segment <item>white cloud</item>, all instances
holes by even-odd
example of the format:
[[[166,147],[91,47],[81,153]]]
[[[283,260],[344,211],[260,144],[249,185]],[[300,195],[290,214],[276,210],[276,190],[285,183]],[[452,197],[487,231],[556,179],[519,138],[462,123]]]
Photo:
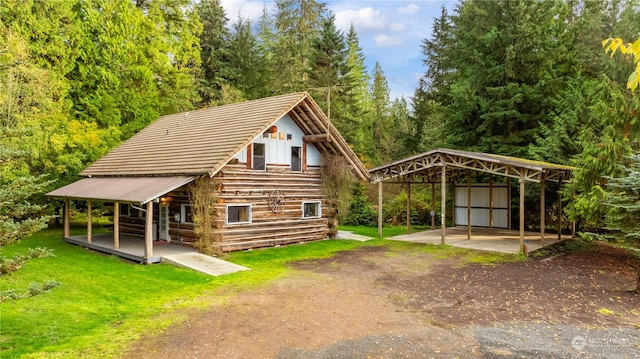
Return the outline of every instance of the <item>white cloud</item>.
[[[239,14],[245,19],[247,19],[254,23],[258,21],[262,15],[265,5],[269,10],[272,5],[271,3],[262,1],[234,0],[220,0],[220,4],[225,11],[226,15],[230,20],[231,23],[235,23]]]
[[[376,10],[371,7],[366,7],[355,10],[351,9],[335,11],[335,22],[337,28],[347,32],[352,22],[359,34],[362,32],[373,29],[381,29],[385,27],[386,21],[385,16],[378,10]]]
[[[420,7],[417,5],[413,3],[412,3],[405,7],[401,7],[397,8],[397,12],[401,14],[412,14],[416,13],[420,11]]]
[[[405,25],[401,23],[391,23],[389,27],[391,31],[398,32],[402,31],[405,29]]]
[[[402,44],[402,38],[394,36],[391,36],[383,34],[379,34],[374,37],[374,41],[376,45],[382,47],[386,47],[397,46]]]

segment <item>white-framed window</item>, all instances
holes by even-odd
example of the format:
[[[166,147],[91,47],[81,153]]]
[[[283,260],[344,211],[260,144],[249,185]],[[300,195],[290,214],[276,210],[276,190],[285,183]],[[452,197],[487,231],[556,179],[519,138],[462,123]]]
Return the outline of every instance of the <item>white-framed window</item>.
[[[193,206],[190,204],[181,204],[181,209],[180,222],[183,223],[193,223]]]
[[[252,217],[251,219],[252,212],[250,204],[230,204],[226,206],[226,224],[236,224],[251,223]]]
[[[120,216],[129,217],[130,215],[130,208],[128,203],[120,203],[119,206],[119,214]]]
[[[321,212],[321,202],[319,201],[315,201],[313,202],[303,202],[302,205],[302,217],[305,218],[317,218],[321,217],[322,213]]]
[[[255,170],[265,170],[266,168],[265,144],[261,143],[253,143],[252,162],[252,168]]]

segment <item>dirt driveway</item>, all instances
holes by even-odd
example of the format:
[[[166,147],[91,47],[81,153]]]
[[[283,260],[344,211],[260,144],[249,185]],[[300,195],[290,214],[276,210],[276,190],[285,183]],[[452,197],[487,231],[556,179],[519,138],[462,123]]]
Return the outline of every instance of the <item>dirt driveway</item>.
[[[463,257],[438,258],[436,254],[407,249],[390,249],[384,246],[365,246],[356,250],[341,252],[332,258],[291,263],[294,274],[254,290],[239,293],[204,313],[168,330],[159,337],[143,338],[126,354],[130,358],[504,358],[640,358],[640,297],[626,290],[634,284],[633,259],[621,251],[607,247],[599,252],[588,251],[489,266],[480,264],[463,264]]]

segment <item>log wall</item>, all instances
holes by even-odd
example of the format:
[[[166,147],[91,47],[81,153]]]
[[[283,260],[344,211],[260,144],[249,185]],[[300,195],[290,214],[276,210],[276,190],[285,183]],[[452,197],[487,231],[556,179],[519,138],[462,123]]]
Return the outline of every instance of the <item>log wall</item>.
[[[328,213],[327,202],[321,187],[321,168],[312,166],[301,172],[292,172],[287,166],[267,165],[267,171],[256,171],[247,168],[246,162],[226,165],[213,179],[217,185],[217,191],[212,194],[216,199],[215,210],[217,217],[214,224],[220,239],[221,248],[226,251],[272,246],[323,239],[327,237],[328,227]],[[192,223],[179,223],[174,220],[174,215],[181,213],[181,205],[189,203],[188,186],[184,186],[163,196],[169,206],[169,232],[172,243],[179,243],[189,246],[196,240]],[[233,224],[226,224],[226,209],[228,204],[251,204],[251,223]],[[120,216],[121,233],[144,236],[144,218]],[[302,218],[302,202],[321,202],[321,218]],[[269,205],[269,195],[279,190],[285,197],[285,204],[281,211],[272,211]],[[154,221],[158,221],[158,204],[154,204]]]

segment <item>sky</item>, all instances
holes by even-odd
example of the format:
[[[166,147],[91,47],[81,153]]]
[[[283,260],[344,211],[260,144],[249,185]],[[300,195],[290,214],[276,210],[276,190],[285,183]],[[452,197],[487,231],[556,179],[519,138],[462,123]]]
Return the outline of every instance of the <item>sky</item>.
[[[409,101],[417,86],[419,77],[427,70],[423,67],[420,46],[423,40],[430,37],[434,19],[439,16],[443,5],[450,10],[458,3],[454,0],[424,0],[404,1],[382,0],[323,0],[336,17],[336,26],[346,34],[352,22],[359,38],[366,60],[367,69],[371,74],[376,62],[380,63],[389,84],[391,99],[404,97]],[[238,15],[257,23],[265,6],[270,10],[274,8],[273,1],[251,0],[221,0],[220,2],[231,22],[236,22]]]

